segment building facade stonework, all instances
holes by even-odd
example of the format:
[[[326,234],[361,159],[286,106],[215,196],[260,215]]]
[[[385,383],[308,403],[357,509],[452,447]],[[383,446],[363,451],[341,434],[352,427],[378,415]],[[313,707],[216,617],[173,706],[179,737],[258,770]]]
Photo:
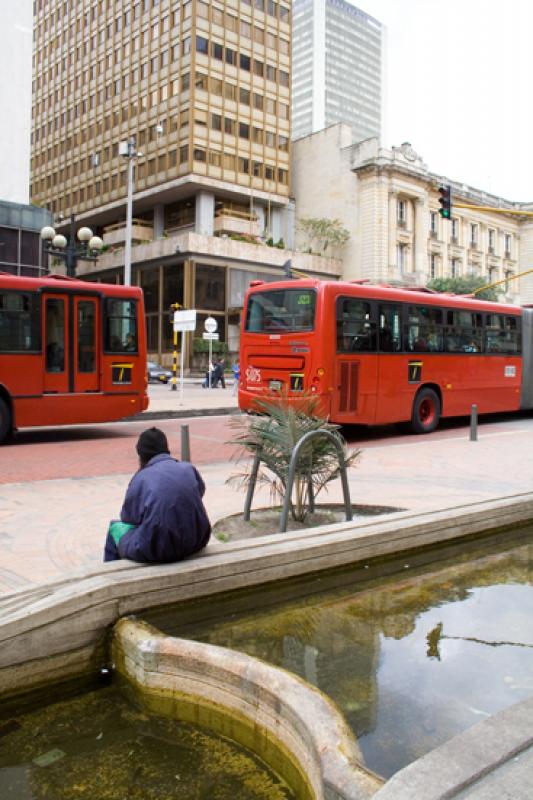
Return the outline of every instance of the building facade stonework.
[[[502,281],[502,298],[512,302],[533,303],[533,275],[515,279],[518,274],[533,268],[533,218],[515,212],[531,211],[531,204],[514,203],[430,172],[427,166],[408,142],[388,150],[380,146],[376,138],[352,145],[350,128],[344,125],[336,125],[293,143],[293,192],[296,203],[296,220],[306,216],[336,218],[350,231],[350,239],[343,252],[343,278],[406,285],[426,285],[431,279],[479,275],[488,284]],[[452,185],[452,218],[448,220],[440,217],[439,187],[445,184]],[[476,206],[490,209],[479,211]]]

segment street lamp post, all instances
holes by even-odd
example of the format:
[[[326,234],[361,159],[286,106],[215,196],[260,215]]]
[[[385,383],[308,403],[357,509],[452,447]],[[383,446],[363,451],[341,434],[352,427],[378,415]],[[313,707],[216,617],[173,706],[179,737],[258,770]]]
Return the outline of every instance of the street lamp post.
[[[135,138],[131,137],[128,141],[119,142],[119,154],[128,159],[128,179],[127,183],[128,189],[127,194],[125,254],[124,277],[124,284],[128,286],[131,285],[131,243],[132,237],[132,209],[134,185],[134,167],[135,159],[143,155],[142,152],[136,150]]]
[[[96,261],[104,243],[101,238],[93,235],[92,229],[82,226],[76,233],[75,226],[75,216],[71,215],[69,238],[61,234],[57,234],[54,228],[50,226],[46,226],[41,229],[40,236],[44,243],[44,252],[50,256],[62,259],[65,263],[67,277],[75,277],[78,259]]]

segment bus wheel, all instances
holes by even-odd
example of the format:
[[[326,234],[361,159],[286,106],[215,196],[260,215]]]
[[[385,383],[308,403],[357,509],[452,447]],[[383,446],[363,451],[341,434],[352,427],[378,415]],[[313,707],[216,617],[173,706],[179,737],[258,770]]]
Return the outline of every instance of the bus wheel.
[[[422,434],[431,432],[436,429],[439,423],[441,410],[439,397],[433,389],[426,388],[419,391],[414,400],[411,422],[411,427],[414,432],[418,434]]]
[[[0,444],[2,444],[8,437],[11,431],[11,416],[9,408],[6,402],[0,397]]]

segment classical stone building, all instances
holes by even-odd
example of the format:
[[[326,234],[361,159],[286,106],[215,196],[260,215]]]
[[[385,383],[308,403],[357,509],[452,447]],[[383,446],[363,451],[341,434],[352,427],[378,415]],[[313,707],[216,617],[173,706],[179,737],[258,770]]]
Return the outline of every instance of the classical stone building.
[[[108,249],[95,267],[86,262],[77,272],[88,279],[123,281],[128,160],[120,155],[120,143],[133,140],[137,151],[133,205],[132,281],[144,289],[148,319],[148,344],[151,355],[170,353],[172,336],[167,314],[171,301],[198,310],[198,336],[207,315],[216,316],[222,340],[233,340],[245,285],[259,274],[273,279],[283,274],[282,265],[293,255],[284,248],[290,244],[290,58],[291,32],[289,0],[134,0],[88,0],[76,3],[59,0],[35,0],[33,109],[32,199],[54,211],[58,228],[72,214],[102,237]],[[329,260],[313,259],[317,274],[339,274],[340,267]]]
[[[388,150],[379,146],[377,138],[352,145],[351,129],[345,125],[336,125],[293,143],[293,189],[298,219],[305,216],[338,218],[350,232],[350,240],[343,253],[343,277],[404,285],[426,285],[431,278],[480,274],[489,284],[502,279],[505,298],[511,301],[533,302],[533,276],[512,280],[513,276],[533,267],[533,223],[529,217],[507,212],[531,210],[532,205],[511,202],[431,172],[408,142]],[[451,184],[453,209],[451,221],[439,216],[439,185]],[[494,211],[462,208],[458,205],[493,207]]]

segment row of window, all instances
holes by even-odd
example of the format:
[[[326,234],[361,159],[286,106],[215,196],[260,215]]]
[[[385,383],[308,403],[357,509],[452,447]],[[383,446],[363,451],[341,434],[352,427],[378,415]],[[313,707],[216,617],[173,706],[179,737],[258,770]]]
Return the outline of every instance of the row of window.
[[[79,15],[76,21],[69,18],[69,4],[65,2],[62,10],[59,4],[56,13],[57,34],[59,34],[61,24],[67,21],[74,35],[78,33],[88,36],[94,29],[95,25],[109,14],[109,8],[106,10],[103,0],[99,5],[95,3],[91,10]],[[159,0],[143,0],[127,8],[103,29],[110,36],[126,28],[143,14],[160,5]],[[253,7],[284,23],[289,23],[290,10],[274,0],[242,0],[243,4]],[[189,0],[185,3],[174,2],[173,25],[179,24],[180,6],[182,6],[183,19],[189,18],[192,13],[192,4]],[[53,13],[44,17],[40,27],[43,38],[48,32],[52,35],[54,23]],[[212,22],[223,26],[225,21],[223,10],[211,7]],[[210,5],[200,0],[197,4],[197,16],[208,19]],[[34,17],[38,6],[42,11],[42,1],[38,0],[34,5]]]
[[[409,263],[409,245],[403,243],[399,243],[396,249],[396,267],[401,274],[409,273],[413,271]],[[454,278],[461,276],[462,259],[458,258],[451,258],[449,262],[449,272],[451,277]],[[438,277],[438,261],[440,257],[433,253],[429,254],[429,272],[430,278]],[[480,274],[480,265],[475,263],[469,263],[467,267],[467,274]],[[490,282],[498,276],[498,271],[497,267],[489,267],[487,270],[488,282]],[[504,276],[505,280],[509,280],[514,273],[512,270],[504,270]]]
[[[370,303],[356,298],[338,297],[336,308],[337,332],[337,351],[345,353],[354,352],[395,352],[486,353],[519,355],[521,351],[521,317],[514,315],[478,312],[419,305]]]
[[[134,99],[130,106],[115,110],[93,124],[68,137],[61,143],[55,145],[56,154],[67,152],[75,145],[120,125],[124,121],[131,119],[151,108],[157,107],[171,97],[190,89],[190,73],[184,73],[180,78],[176,77],[167,84],[162,84],[146,94]],[[252,107],[258,111],[263,111],[278,118],[288,120],[290,113],[289,105],[230,82],[214,77],[208,77],[205,73],[195,72],[195,88],[202,91],[209,91],[213,94]],[[32,141],[36,143],[45,136],[59,130],[79,117],[93,110],[97,103],[105,99],[92,95],[40,126],[36,125]],[[41,161],[49,163],[52,153],[40,155]],[[188,114],[187,110],[182,116],[181,125],[185,124],[184,119]],[[38,120],[38,115],[36,111],[33,119]]]
[[[290,84],[290,77],[288,72],[243,53],[213,41],[210,42],[207,38],[197,35],[195,45],[197,53],[210,56],[216,60],[223,61],[228,64],[249,72],[253,71],[257,76],[266,78],[267,80],[288,88]],[[183,56],[191,51],[191,37],[186,37],[183,41]]]
[[[3,289],[0,293],[0,353],[8,353],[41,352],[41,337],[41,294],[36,292],[23,292]],[[103,305],[104,327],[104,350],[108,352],[128,352],[137,350],[137,303],[128,299],[106,298]],[[45,347],[47,371],[60,372],[64,371],[65,338],[67,330],[65,323],[65,303],[63,299],[47,298],[45,309]],[[77,334],[79,355],[77,364],[80,371],[94,371],[81,365],[88,364],[87,359],[86,336],[91,329],[94,335],[94,300],[78,300]]]
[[[192,151],[192,161],[221,169],[227,172],[245,174],[260,179],[276,182],[281,185],[288,185],[288,171],[277,166],[209,148],[195,147]],[[61,203],[57,202],[57,208],[72,208],[79,204],[90,201],[127,185],[127,169],[120,172],[115,172],[78,189],[62,194]],[[139,163],[137,167],[137,182],[142,183],[146,178],[188,163],[190,150],[187,144],[178,148],[172,149]],[[59,179],[59,174],[55,173],[45,179],[34,181],[32,185],[33,196],[43,194],[52,187],[52,177]],[[54,205],[51,210],[56,210]]]
[[[248,105],[259,111],[265,110],[267,113],[275,116],[283,120],[289,120],[290,114],[290,108],[288,104],[249,90],[245,87],[237,85],[229,81],[214,77],[201,72],[197,71],[195,75],[195,86],[197,90],[209,92],[217,96],[223,97],[228,100],[237,101],[244,105]]]
[[[212,130],[230,135],[285,152],[289,151],[289,137],[271,131],[215,113],[208,113],[198,109],[195,113],[194,124],[203,127],[208,127]],[[48,175],[48,179],[42,181],[42,186],[50,188],[61,180],[69,180],[71,176],[76,176],[99,167],[113,159],[118,159],[118,141],[112,145],[107,145],[100,151],[91,154],[76,161],[72,161],[63,168]],[[158,137],[166,134],[167,127],[165,119],[155,124],[139,131],[136,141],[138,146],[142,146],[148,141],[157,141]],[[34,157],[33,162],[34,170],[42,164],[49,164],[42,154]],[[180,129],[185,128],[189,122],[188,112],[180,117]],[[41,184],[35,175],[33,185],[36,192]],[[142,171],[142,161],[138,163]],[[178,129],[174,126],[172,132]],[[166,142],[167,148],[171,143]]]
[[[477,223],[469,223],[469,237],[468,241],[471,248],[478,248],[480,240],[480,225]],[[407,223],[407,202],[401,199],[397,201],[397,221],[403,228]],[[498,232],[495,228],[488,228],[488,240],[487,244],[490,251],[495,252],[497,244]],[[450,221],[450,235],[453,240],[459,240],[460,224],[460,220],[453,217]],[[439,213],[431,211],[430,214],[430,233],[434,235],[438,234],[439,220]],[[510,255],[512,247],[512,234],[504,233],[503,238],[504,248],[506,255]]]

